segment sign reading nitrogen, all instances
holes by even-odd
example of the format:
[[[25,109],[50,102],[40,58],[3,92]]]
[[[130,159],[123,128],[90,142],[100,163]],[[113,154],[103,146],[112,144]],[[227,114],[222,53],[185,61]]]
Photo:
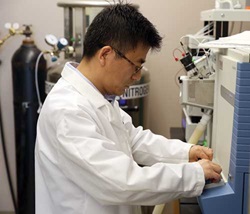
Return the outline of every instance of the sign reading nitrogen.
[[[130,86],[121,97],[121,98],[126,100],[127,99],[132,99],[141,98],[147,96],[149,93],[149,83],[144,83],[146,84],[142,84],[134,85]]]

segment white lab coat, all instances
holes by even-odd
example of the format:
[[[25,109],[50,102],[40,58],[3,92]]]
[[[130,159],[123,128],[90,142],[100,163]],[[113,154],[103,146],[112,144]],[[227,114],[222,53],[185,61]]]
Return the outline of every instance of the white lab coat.
[[[169,140],[148,130],[144,130],[140,127],[136,128],[132,125],[131,117],[119,108],[118,102],[110,103],[91,85],[66,65],[62,73],[62,77],[53,88],[47,97],[39,117],[37,128],[37,137],[35,153],[36,167],[36,214],[129,214],[138,212],[137,205],[153,205],[163,203],[181,197],[192,197],[200,195],[204,186],[204,173],[199,163],[187,163],[190,145],[177,140]]]

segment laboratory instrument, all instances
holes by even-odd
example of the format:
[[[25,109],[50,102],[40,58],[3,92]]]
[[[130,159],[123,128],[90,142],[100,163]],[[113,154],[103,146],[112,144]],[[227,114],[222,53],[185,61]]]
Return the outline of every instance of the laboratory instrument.
[[[205,145],[211,147],[214,152],[214,162],[218,163],[222,168],[222,180],[217,184],[209,184],[205,186],[204,191],[198,199],[199,204],[203,214],[217,213],[240,214],[247,214],[249,211],[249,190],[250,140],[250,104],[249,100],[250,90],[250,49],[246,47],[237,47],[237,43],[234,48],[218,47],[209,47],[209,44],[204,50],[201,45],[197,45],[196,50],[203,49],[203,55],[199,57],[199,52],[193,53],[193,51],[188,50],[193,57],[193,65],[196,65],[196,73],[192,73],[188,76],[189,71],[183,63],[183,67],[187,70],[187,75],[180,78],[181,90],[180,100],[184,110],[186,117],[193,112],[188,109],[193,107],[203,109],[205,115],[211,111],[213,111],[210,120],[210,131],[204,129],[198,126],[209,120],[199,120],[195,126],[193,133],[188,135],[190,142],[204,141],[208,143]],[[228,36],[229,30],[229,21],[250,21],[250,11],[244,8],[249,6],[249,1],[219,1],[220,3],[216,9],[201,12],[201,18],[207,26],[212,26],[212,28],[207,27],[205,31],[216,40],[222,37]],[[202,56],[206,59],[207,63],[202,71],[207,71],[207,75],[202,75],[198,67],[199,63],[196,59],[201,59]],[[205,84],[211,80],[213,82],[210,87]],[[202,93],[206,98],[210,97],[209,101],[201,97]],[[205,135],[198,140],[203,130]],[[197,43],[203,43],[198,36]],[[193,40],[196,36],[188,35]],[[186,132],[188,132],[188,126],[186,126]],[[189,44],[189,39],[185,42]],[[207,91],[202,90],[206,87]],[[228,7],[226,3],[229,3],[229,9]],[[237,7],[234,6],[237,2]],[[192,134],[195,140],[193,141]]]

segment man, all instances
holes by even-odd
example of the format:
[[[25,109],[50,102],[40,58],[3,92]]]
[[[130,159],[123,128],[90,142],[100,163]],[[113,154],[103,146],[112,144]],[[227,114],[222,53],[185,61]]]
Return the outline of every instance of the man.
[[[149,50],[159,49],[162,39],[153,25],[131,5],[122,3],[106,8],[96,16],[89,28],[84,41],[84,53],[81,63],[67,63],[62,72],[62,77],[53,88],[47,97],[42,109],[37,126],[36,161],[36,214],[122,214],[139,213],[139,205],[153,205],[167,202],[180,197],[193,197],[201,194],[206,179],[220,180],[221,167],[211,162],[213,150],[199,146],[192,146],[177,140],[170,140],[138,127],[134,127],[130,116],[120,109],[117,101],[105,99],[111,95],[122,95],[126,89],[141,77],[141,69]]]

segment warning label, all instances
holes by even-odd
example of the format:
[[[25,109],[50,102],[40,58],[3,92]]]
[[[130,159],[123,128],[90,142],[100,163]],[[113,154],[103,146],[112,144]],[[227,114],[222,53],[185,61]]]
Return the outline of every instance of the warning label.
[[[130,99],[141,98],[147,96],[149,93],[149,83],[144,83],[146,84],[133,85],[129,87],[121,97],[123,99]]]

